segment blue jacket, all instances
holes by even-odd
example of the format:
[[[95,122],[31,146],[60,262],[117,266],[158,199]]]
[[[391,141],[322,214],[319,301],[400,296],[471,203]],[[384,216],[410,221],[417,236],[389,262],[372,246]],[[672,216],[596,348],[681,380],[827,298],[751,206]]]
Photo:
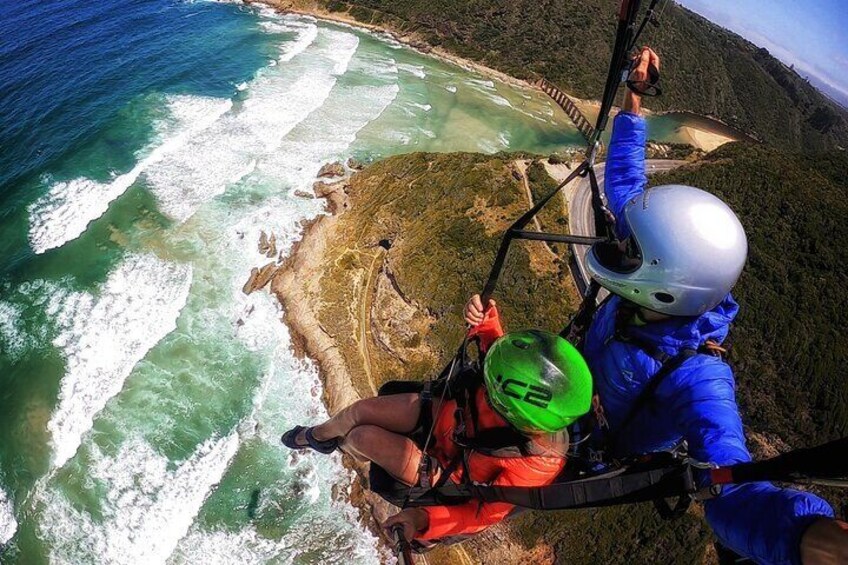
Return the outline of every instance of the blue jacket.
[[[654,409],[647,408],[624,430],[616,430],[642,389],[658,370],[661,364],[636,345],[614,339],[616,312],[622,300],[614,296],[597,313],[587,335],[584,350],[611,429],[620,436],[619,445],[632,454],[654,451],[673,446],[681,439],[687,440],[690,454],[698,460],[722,465],[750,460],[734,392],[735,384],[732,369],[720,359],[705,355],[692,357],[666,378],[656,391]],[[833,517],[833,510],[825,501],[813,495],[793,490],[777,488],[769,483],[755,483],[725,488],[720,496],[704,503],[707,521],[723,545],[760,563],[788,564],[800,563],[799,544],[805,528],[821,516]],[[605,171],[605,191],[611,211],[616,215],[618,236],[623,238],[630,235],[622,214],[625,203],[645,189],[646,180],[644,168],[646,133],[645,119],[623,111],[615,118]],[[633,334],[673,356],[683,347],[697,347],[709,338],[722,343],[740,307],[729,294],[721,304],[697,318],[679,318],[627,329]]]

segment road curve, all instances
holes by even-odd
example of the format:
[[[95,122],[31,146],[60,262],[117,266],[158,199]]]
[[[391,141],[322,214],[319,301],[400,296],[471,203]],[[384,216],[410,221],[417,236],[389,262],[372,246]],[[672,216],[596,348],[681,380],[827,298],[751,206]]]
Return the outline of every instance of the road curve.
[[[588,176],[579,178],[575,187],[566,193],[570,195],[569,204],[569,230],[572,235],[595,235],[593,210],[591,204],[591,190]],[[575,281],[581,293],[585,292],[589,279],[585,266],[585,256],[590,246],[582,245],[572,245],[572,254],[575,260],[576,266],[574,270]],[[686,161],[678,160],[657,160],[646,160],[646,171],[648,175],[673,169],[686,163]],[[604,164],[600,163],[596,165],[596,175],[599,186],[603,194],[604,184]],[[598,300],[602,300],[606,293],[602,290]]]

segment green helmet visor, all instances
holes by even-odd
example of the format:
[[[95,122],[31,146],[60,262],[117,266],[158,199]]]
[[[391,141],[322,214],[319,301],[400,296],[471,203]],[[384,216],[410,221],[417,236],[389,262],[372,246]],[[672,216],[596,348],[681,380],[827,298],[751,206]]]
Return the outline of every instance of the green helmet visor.
[[[591,406],[592,390],[592,378],[587,365],[581,354],[567,341],[558,335],[538,330],[526,330],[507,334],[495,342],[487,353],[484,362],[484,380],[492,406],[508,421],[519,430],[531,433],[560,431],[588,412]]]

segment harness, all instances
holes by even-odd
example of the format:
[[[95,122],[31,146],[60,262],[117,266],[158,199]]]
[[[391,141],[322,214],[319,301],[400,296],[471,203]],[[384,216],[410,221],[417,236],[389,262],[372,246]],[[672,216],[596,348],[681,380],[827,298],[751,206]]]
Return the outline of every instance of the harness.
[[[451,496],[452,476],[458,469],[462,469],[460,486],[471,486],[470,457],[475,453],[496,458],[517,458],[543,455],[549,452],[546,448],[511,425],[480,429],[477,396],[483,385],[481,364],[470,360],[467,354],[458,355],[436,379],[425,382],[391,381],[381,386],[378,396],[414,392],[420,393],[421,412],[418,428],[410,435],[424,453],[418,471],[418,482],[411,489],[392,478],[383,470],[372,463],[370,476],[373,490],[390,502],[401,507],[457,504],[466,502],[468,498]],[[456,402],[452,440],[460,449],[447,465],[441,468],[439,479],[432,483],[432,477],[438,464],[434,457],[427,455],[438,440],[434,434],[435,424],[432,418],[432,408],[435,397],[441,406],[447,399]],[[551,438],[551,445],[561,445],[564,457],[569,435],[564,430]],[[465,340],[463,351],[468,346]]]

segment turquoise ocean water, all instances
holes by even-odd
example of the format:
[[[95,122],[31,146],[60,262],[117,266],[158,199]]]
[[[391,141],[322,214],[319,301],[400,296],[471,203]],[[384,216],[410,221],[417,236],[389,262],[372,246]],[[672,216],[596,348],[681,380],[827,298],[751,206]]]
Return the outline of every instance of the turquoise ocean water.
[[[345,498],[352,478],[337,458],[294,457],[278,447],[278,435],[293,424],[315,422],[324,416],[316,367],[293,356],[279,306],[266,292],[245,296],[240,291],[250,268],[268,261],[255,248],[261,230],[274,233],[282,254],[299,238],[301,221],[323,213],[323,202],[297,197],[296,190],[309,190],[322,163],[353,156],[366,161],[401,152],[526,150],[546,153],[581,140],[564,115],[539,93],[510,86],[416,53],[386,38],[308,18],[276,15],[269,10],[228,3],[133,0],[124,3],[26,0],[0,3],[0,549],[2,563],[376,563],[385,555]]]

